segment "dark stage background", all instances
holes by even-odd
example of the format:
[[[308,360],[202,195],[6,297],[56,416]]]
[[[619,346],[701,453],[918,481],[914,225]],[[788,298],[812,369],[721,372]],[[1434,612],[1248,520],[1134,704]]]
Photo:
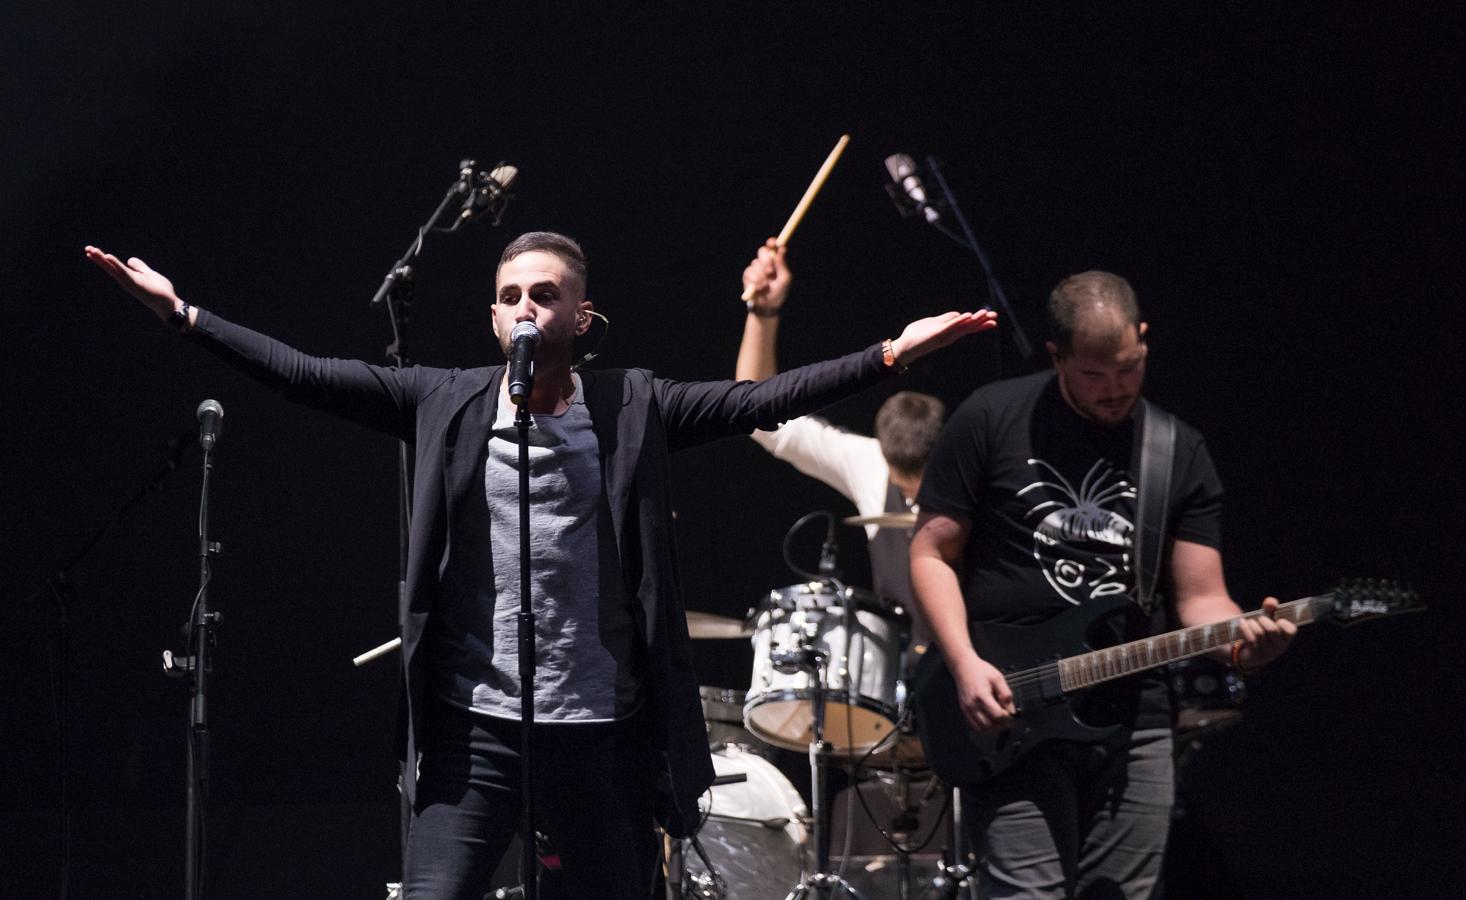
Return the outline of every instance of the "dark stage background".
[[[1193,835],[1179,896],[1456,896],[1461,854],[1457,576],[1460,528],[1458,306],[1461,297],[1460,8],[1234,5],[986,4],[903,12],[851,5],[709,8],[669,2],[524,10],[500,4],[96,3],[9,6],[0,21],[5,38],[3,195],[5,408],[0,755],[0,896],[56,896],[67,816],[72,897],[176,897],[182,884],[185,687],[160,674],[196,586],[197,450],[71,571],[77,592],[65,637],[54,602],[22,603],[157,469],[205,396],[222,401],[228,421],[216,458],[212,529],[224,546],[211,593],[224,618],[213,700],[214,799],[210,860],[215,897],[376,897],[398,874],[393,748],[397,677],[393,661],[353,670],[351,657],[395,634],[395,445],[386,438],[287,405],[179,340],[82,260],[86,242],[148,260],[194,302],[320,354],[382,359],[389,322],[366,302],[468,156],[517,163],[523,174],[504,226],[432,239],[421,262],[413,348],[423,364],[469,366],[496,360],[487,321],[494,260],[510,236],[545,227],[578,236],[591,258],[591,298],[614,322],[602,361],[693,379],[730,376],[742,321],[738,274],[761,240],[778,229],[839,133],[854,140],[790,246],[797,286],[783,328],[786,366],[868,345],[917,316],[988,302],[974,259],[933,231],[896,215],[882,188],[887,153],[937,154],[1028,330],[1040,337],[1040,301],[1063,274],[1098,266],[1130,277],[1152,322],[1149,394],[1206,433],[1227,487],[1228,582],[1243,605],[1320,591],[1344,574],[1408,577],[1432,604],[1429,612],[1345,631],[1314,627],[1253,685],[1244,722],[1207,746],[1187,775]],[[784,529],[811,509],[852,510],[836,495],[735,438],[676,459],[679,552],[688,608],[737,615],[769,588],[797,581],[778,558]],[[996,374],[1030,368],[987,336],[927,359],[899,384],[955,401]],[[742,644],[701,647],[706,682],[746,688],[751,653]],[[880,392],[831,408],[836,422],[867,430]]]

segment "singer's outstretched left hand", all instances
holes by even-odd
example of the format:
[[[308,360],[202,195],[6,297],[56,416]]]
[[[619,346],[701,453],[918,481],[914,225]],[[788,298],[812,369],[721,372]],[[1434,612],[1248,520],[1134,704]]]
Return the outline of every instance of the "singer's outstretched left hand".
[[[111,276],[120,286],[150,309],[161,319],[167,319],[182,302],[178,297],[170,280],[152,269],[140,259],[133,257],[124,264],[118,257],[88,244],[84,249],[87,259]]]

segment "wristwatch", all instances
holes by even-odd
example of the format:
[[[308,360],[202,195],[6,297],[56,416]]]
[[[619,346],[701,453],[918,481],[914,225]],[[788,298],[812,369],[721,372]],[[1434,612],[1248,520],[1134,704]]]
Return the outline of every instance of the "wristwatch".
[[[182,301],[180,306],[173,311],[169,316],[167,320],[170,325],[180,332],[184,332],[188,330],[190,326],[190,317],[191,305],[186,301]]]

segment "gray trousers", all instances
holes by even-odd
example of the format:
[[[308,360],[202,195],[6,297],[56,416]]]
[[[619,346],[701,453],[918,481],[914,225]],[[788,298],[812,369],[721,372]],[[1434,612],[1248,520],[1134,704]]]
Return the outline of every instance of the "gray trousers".
[[[1171,729],[1148,729],[1133,732],[1128,743],[1109,747],[1052,741],[1035,748],[1024,761],[984,786],[962,792],[970,837],[979,855],[985,898],[1064,898],[1144,900],[1150,896],[1160,875],[1175,794]]]

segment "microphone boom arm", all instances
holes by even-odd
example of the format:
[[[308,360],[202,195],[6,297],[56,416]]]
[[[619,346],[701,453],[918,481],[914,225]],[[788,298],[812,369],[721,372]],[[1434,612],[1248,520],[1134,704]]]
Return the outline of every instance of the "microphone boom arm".
[[[1017,349],[1024,360],[1028,359],[1033,353],[1032,345],[1014,313],[1013,309],[994,274],[989,259],[979,243],[948,184],[935,157],[929,155],[926,160],[928,168],[943,195],[946,205],[955,216],[966,238],[966,244],[976,256],[983,271],[990,295],[1011,327],[1011,332]]]
[[[379,305],[398,289],[399,285],[412,280],[412,264],[421,252],[427,231],[434,230],[434,225],[453,202],[470,191],[475,169],[474,160],[462,160],[459,175],[424,225],[418,229],[417,236],[399,260],[395,263],[370,301],[372,307]]]

